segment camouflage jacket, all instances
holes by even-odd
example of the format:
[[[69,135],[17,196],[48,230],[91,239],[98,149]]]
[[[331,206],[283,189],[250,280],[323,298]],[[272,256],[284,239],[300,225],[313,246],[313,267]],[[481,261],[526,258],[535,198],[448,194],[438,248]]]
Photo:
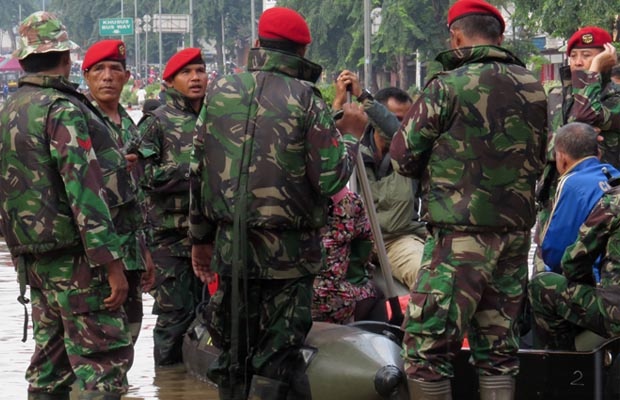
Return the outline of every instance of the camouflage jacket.
[[[543,165],[547,130],[546,114],[547,106],[545,93],[539,81],[510,52],[495,46],[476,46],[441,52],[436,59],[444,65],[445,72],[440,72],[431,79],[406,116],[400,129],[393,139],[390,150],[399,172],[404,175],[420,178],[422,186],[422,216],[430,225],[465,231],[506,231],[530,229],[535,221],[534,188]]]
[[[141,185],[146,195],[147,223],[151,245],[164,240],[169,244],[173,237],[177,239],[169,248],[180,256],[189,256],[190,246],[187,236],[189,207],[189,167],[191,150],[195,127],[198,114],[194,111],[189,102],[182,94],[169,87],[165,92],[166,100],[164,105],[146,114],[139,123],[139,127],[141,139],[139,149],[144,174],[141,180]]]
[[[603,313],[607,320],[620,325],[620,186],[616,186],[609,191],[598,201],[581,227],[576,241],[566,249],[562,258],[562,264],[563,274],[572,282],[592,282],[592,267],[597,259],[601,256],[601,280],[596,290],[602,301]]]
[[[549,207],[555,193],[558,178],[555,163],[554,143],[555,139],[555,132],[562,126],[571,122],[583,122],[599,128],[604,139],[599,145],[601,152],[601,160],[620,169],[620,86],[611,83],[607,77],[599,73],[584,71],[571,72],[569,66],[560,68],[561,85],[551,88],[548,97],[548,124],[547,162],[539,186],[538,199],[543,206]]]
[[[105,125],[83,96],[78,93],[70,82],[58,76],[26,75],[20,79],[19,88],[3,106],[0,116],[0,213],[2,217],[2,231],[12,255],[35,254],[83,248],[92,266],[99,266],[121,257],[120,243],[109,209],[132,198],[120,183],[124,181],[116,168],[120,155],[114,145],[107,150],[108,157],[98,158],[95,151],[109,145],[109,134]]]
[[[290,278],[317,273],[323,263],[324,251],[319,230],[326,224],[328,198],[346,185],[355,164],[358,140],[346,133],[343,138],[336,128],[331,113],[314,84],[321,71],[319,66],[297,56],[273,50],[259,48],[250,50],[248,72],[224,77],[212,83],[207,94],[206,102],[198,122],[191,168],[192,176],[190,234],[194,243],[206,243],[215,240],[214,270],[230,276],[233,259],[233,243],[241,239],[233,237],[233,225],[236,215],[243,215],[241,224],[247,228],[247,241],[242,242],[250,256],[246,270],[251,278]]]
[[[133,229],[128,232],[121,234],[123,254],[124,259],[127,270],[145,270],[144,262],[142,256],[146,248],[146,239],[144,231],[145,226],[146,210],[144,206],[144,194],[139,185],[139,179],[141,175],[139,166],[134,166],[130,174],[132,181],[132,187],[135,192],[136,201],[126,205],[126,207],[133,207],[132,213],[125,213],[124,223],[130,224]],[[95,108],[101,113],[102,117],[110,127],[110,131],[114,140],[120,148],[124,154],[127,147],[138,140],[138,131],[137,127],[125,109],[119,104],[118,109],[121,119],[121,124],[120,126],[113,122],[103,111],[92,97],[88,95],[86,96],[92,103]]]

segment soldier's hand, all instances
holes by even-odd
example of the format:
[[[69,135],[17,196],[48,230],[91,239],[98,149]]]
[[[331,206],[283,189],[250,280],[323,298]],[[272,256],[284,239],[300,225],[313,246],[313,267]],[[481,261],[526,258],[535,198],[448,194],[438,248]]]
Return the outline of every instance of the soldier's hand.
[[[362,88],[358,76],[354,73],[348,70],[344,70],[338,75],[338,80],[344,83],[346,91],[346,86],[351,85],[351,94],[357,98],[362,92]]]
[[[141,277],[141,285],[143,293],[146,293],[151,290],[155,281],[155,266],[152,257],[151,252],[147,250],[144,254],[146,271],[144,271]]]
[[[121,307],[127,298],[129,287],[124,271],[124,263],[119,259],[114,261],[113,261],[106,265],[108,277],[108,282],[111,288],[111,295],[104,299],[104,305],[109,310],[116,310]]]
[[[192,266],[195,274],[203,283],[207,284],[215,282],[216,278],[216,274],[211,270],[210,266],[213,253],[213,244],[194,244],[192,247]]]
[[[138,159],[138,155],[134,153],[127,153],[129,154],[125,154],[125,158],[127,165],[127,170],[130,171],[134,168],[137,163]]]
[[[341,133],[350,133],[359,139],[363,135],[368,119],[362,105],[355,103],[347,103],[343,105],[344,114],[340,119],[336,121],[336,125]]]
[[[589,70],[592,72],[598,72],[600,73],[610,71],[613,66],[617,63],[617,59],[616,48],[610,43],[606,43],[602,52],[596,55],[593,59]]]

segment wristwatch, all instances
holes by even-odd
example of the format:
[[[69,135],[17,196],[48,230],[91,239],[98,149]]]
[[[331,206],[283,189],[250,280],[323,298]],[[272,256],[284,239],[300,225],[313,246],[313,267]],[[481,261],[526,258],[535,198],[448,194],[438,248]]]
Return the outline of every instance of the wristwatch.
[[[374,99],[371,93],[367,89],[363,89],[358,97],[356,98],[358,102],[362,103],[363,102],[367,99],[372,101]]]

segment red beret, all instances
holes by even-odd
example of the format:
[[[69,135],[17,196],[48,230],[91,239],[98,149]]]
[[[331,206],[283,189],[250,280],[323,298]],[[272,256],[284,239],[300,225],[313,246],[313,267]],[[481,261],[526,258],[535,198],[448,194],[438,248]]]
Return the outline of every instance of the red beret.
[[[570,53],[573,48],[603,48],[605,43],[609,43],[612,42],[612,37],[606,30],[593,26],[589,26],[580,29],[571,36],[567,45],[567,55],[570,55]]]
[[[500,22],[502,34],[505,29],[505,22],[499,10],[492,5],[482,0],[457,0],[448,11],[448,27],[455,21],[463,17],[471,15],[489,15],[495,17]]]
[[[205,64],[204,60],[202,59],[201,50],[200,48],[187,48],[182,50],[181,50],[172,56],[168,61],[166,65],[162,76],[163,80],[168,80],[173,78],[176,73],[184,67],[189,64]]]
[[[84,72],[97,63],[105,60],[118,61],[124,62],[126,59],[126,48],[124,42],[121,40],[102,40],[90,46],[86,53],[81,67]]]
[[[301,15],[295,11],[291,9],[283,7],[272,7],[263,12],[258,23],[258,36],[265,39],[286,40],[302,45],[307,45],[312,41],[310,33],[307,23]]]

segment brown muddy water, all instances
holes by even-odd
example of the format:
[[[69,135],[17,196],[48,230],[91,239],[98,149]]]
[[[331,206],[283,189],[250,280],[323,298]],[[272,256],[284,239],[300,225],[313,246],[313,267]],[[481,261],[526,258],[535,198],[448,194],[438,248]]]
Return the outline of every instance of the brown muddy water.
[[[149,295],[144,295],[144,319],[140,336],[136,344],[134,364],[128,374],[129,391],[122,399],[129,400],[213,400],[218,399],[217,391],[214,386],[198,380],[186,373],[183,366],[154,369],[152,345],[152,333],[156,318],[151,313],[153,301]],[[23,323],[23,307],[16,301],[19,291],[14,269],[4,243],[0,241],[0,400],[27,400],[27,383],[24,377],[34,345],[31,320],[28,330],[28,341],[21,343]],[[71,399],[78,399],[75,390]]]

